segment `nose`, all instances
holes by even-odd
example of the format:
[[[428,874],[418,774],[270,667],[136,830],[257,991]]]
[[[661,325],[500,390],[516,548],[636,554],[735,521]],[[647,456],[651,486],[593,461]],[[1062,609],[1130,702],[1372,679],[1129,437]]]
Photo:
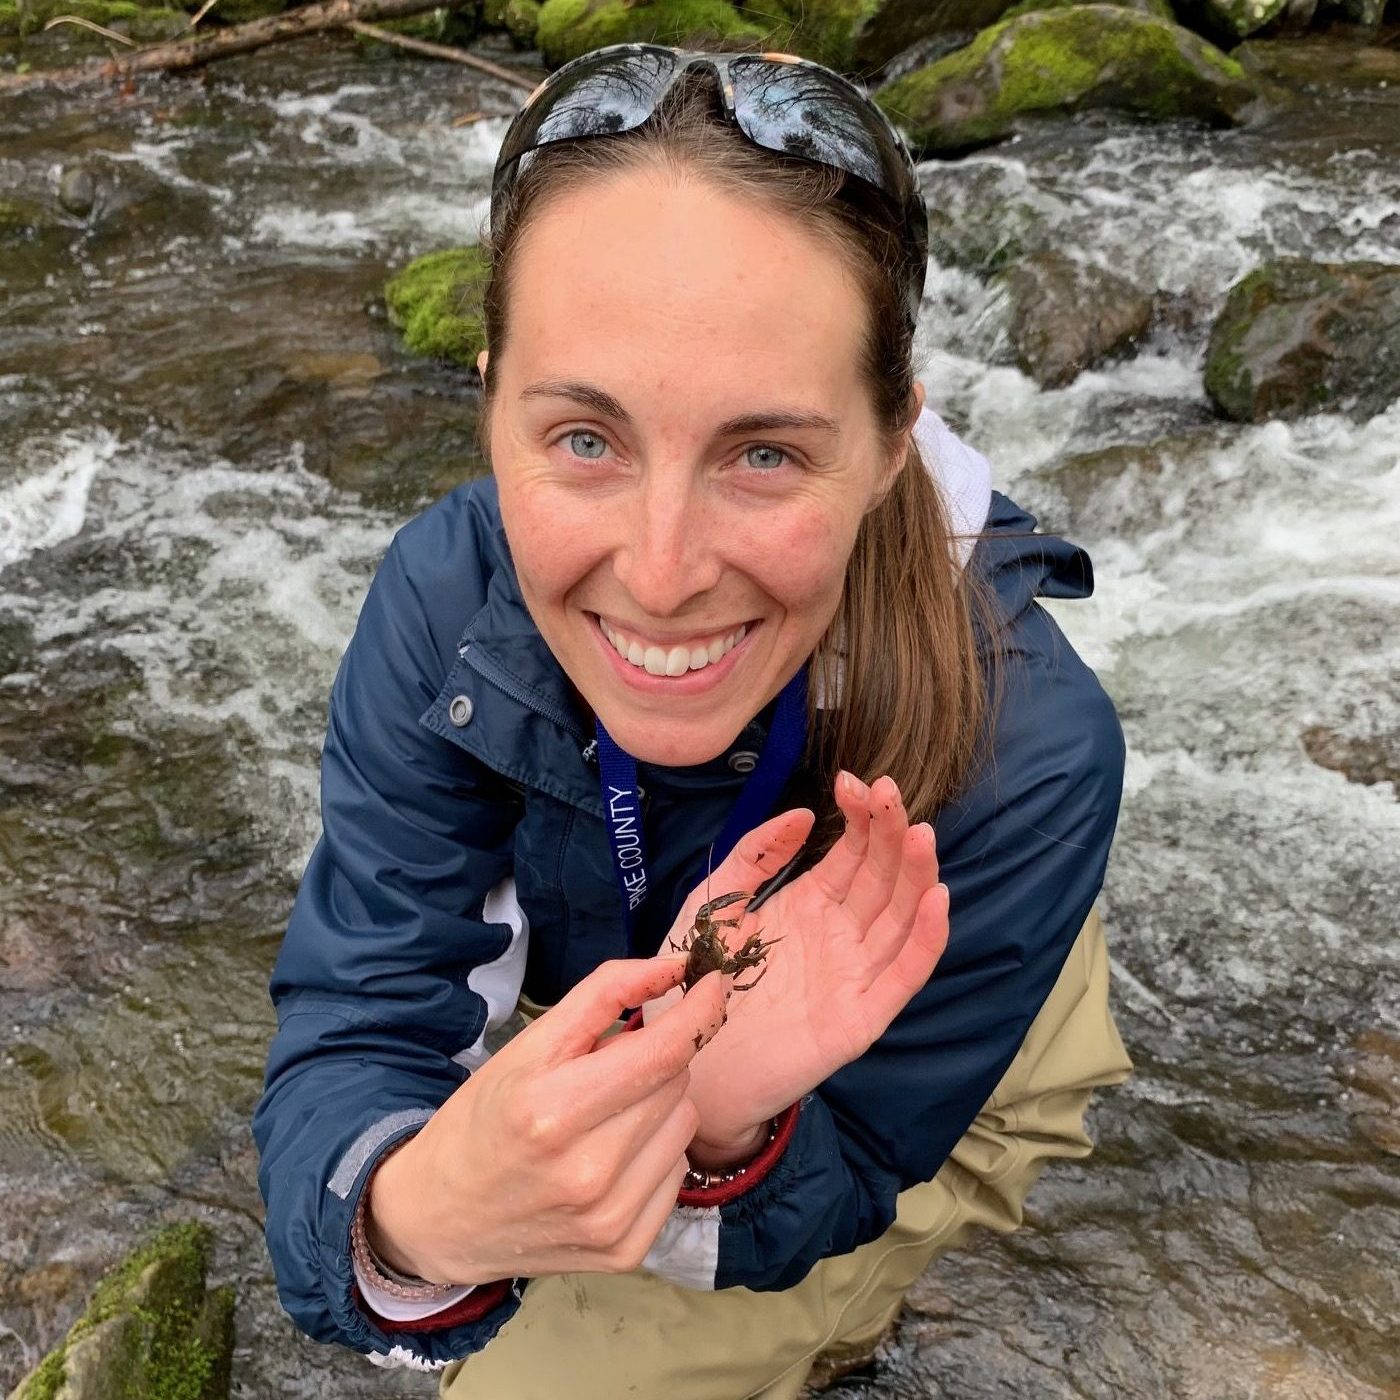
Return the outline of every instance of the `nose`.
[[[615,575],[637,605],[648,616],[659,619],[681,613],[688,602],[715,587],[723,570],[721,539],[717,538],[718,521],[702,493],[677,473],[649,472],[626,507],[630,518],[626,522],[622,547],[614,555]]]

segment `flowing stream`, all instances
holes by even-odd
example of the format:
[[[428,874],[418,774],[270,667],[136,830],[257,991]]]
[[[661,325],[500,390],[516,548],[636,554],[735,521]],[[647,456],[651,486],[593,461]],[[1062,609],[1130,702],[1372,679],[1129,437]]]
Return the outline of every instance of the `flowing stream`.
[[[474,445],[475,395],[460,373],[404,356],[374,303],[387,272],[417,253],[476,239],[495,151],[518,96],[470,73],[313,40],[123,95],[35,96],[0,107],[0,190],[51,203],[59,166],[81,159],[96,182],[96,209],[0,249],[0,1392],[61,1336],[99,1274],[158,1220],[196,1214],[218,1229],[217,1278],[239,1284],[236,1396],[431,1396],[434,1382],[304,1340],[281,1314],[264,1251],[248,1120],[274,1020],[264,989],[294,887],[317,830],[316,765],[328,686],[373,568],[396,526],[481,464]],[[1230,134],[1100,119],[1056,126],[962,162],[922,167],[927,198],[959,228],[1069,252],[1174,295],[1180,312],[1135,358],[1043,392],[1011,365],[1005,297],[971,273],[933,264],[923,334],[929,399],[993,460],[996,484],[1093,554],[1097,595],[1053,610],[1117,701],[1130,747],[1125,806],[1103,901],[1117,970],[1116,1007],[1138,1073],[1094,1108],[1095,1157],[1051,1170],[1031,1197],[1027,1229],[943,1260],[920,1282],[879,1364],[840,1383],[838,1396],[1377,1400],[1400,1395],[1400,980],[1396,975],[1400,803],[1391,784],[1355,782],[1310,758],[1317,737],[1400,755],[1400,403],[1366,422],[1331,416],[1242,428],[1215,419],[1201,389],[1201,357],[1211,318],[1232,282],[1267,255],[1400,262],[1400,91],[1317,91],[1256,127]]]

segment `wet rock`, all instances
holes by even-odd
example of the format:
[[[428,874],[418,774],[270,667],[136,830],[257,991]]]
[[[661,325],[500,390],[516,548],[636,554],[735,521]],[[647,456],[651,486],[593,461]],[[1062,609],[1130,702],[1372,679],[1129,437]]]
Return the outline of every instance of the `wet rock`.
[[[1288,84],[1355,89],[1400,86],[1400,49],[1338,41],[1330,37],[1291,40],[1255,39],[1238,46],[1232,54],[1250,74]]]
[[[945,35],[960,35],[968,38],[1002,18],[1015,0],[883,0],[871,14],[857,25],[854,36],[853,55],[855,64],[864,71],[873,71],[882,67],[897,55],[922,41]]]
[[[1036,513],[1069,533],[1088,531],[1135,537],[1158,528],[1181,513],[1199,475],[1190,468],[1214,448],[1222,446],[1236,430],[1216,427],[1200,432],[1171,433],[1148,442],[1124,442],[1091,451],[1072,454],[1036,474],[1026,496]]]
[[[1288,9],[1291,0],[1182,0],[1180,12],[1183,19],[1201,32],[1224,42],[1234,43],[1271,25]]]
[[[61,1344],[15,1390],[10,1400],[107,1400],[116,1396],[160,1396],[164,1400],[228,1400],[233,1344],[233,1289],[206,1290],[206,1275],[212,1248],[212,1232],[201,1224],[183,1224],[166,1228],[125,1260],[100,1283],[89,1306]]]
[[[1083,370],[1129,352],[1149,328],[1153,307],[1152,298],[1116,274],[1078,262],[1059,252],[1042,252],[1027,258],[997,278],[1011,302],[1011,333],[1018,366],[1044,388],[1061,387],[1073,381]]]
[[[1400,735],[1366,737],[1341,734],[1326,726],[1316,725],[1304,731],[1300,738],[1309,758],[1319,766],[1342,773],[1350,782],[1366,785],[1389,783],[1393,785],[1396,796],[1400,799]]]
[[[470,367],[486,344],[480,304],[490,270],[484,251],[476,246],[429,254],[414,260],[385,286],[385,299],[392,323],[403,331],[406,346],[415,353],[449,359]]]
[[[64,167],[60,174],[58,182],[58,201],[65,211],[79,218],[85,218],[92,212],[98,201],[99,187],[97,176],[90,166],[75,164]]]
[[[61,231],[61,224],[56,215],[40,203],[26,199],[0,197],[0,246],[10,243],[45,240]]]
[[[684,46],[698,40],[728,40],[765,47],[773,26],[754,23],[725,0],[668,0],[664,3],[639,3],[635,0],[544,0],[538,19],[536,42],[547,63],[553,68],[594,48],[621,42],[655,42]]]
[[[875,93],[878,104],[905,129],[922,152],[953,154],[1009,136],[1026,117],[1108,107],[1159,119],[1191,118],[1222,126],[1240,120],[1256,92],[1238,64],[1188,30],[1155,17],[1106,4],[1090,4],[1030,13],[992,26],[966,48],[892,82]]]
[[[1400,1037],[1384,1029],[1373,1029],[1359,1035],[1352,1048],[1352,1054],[1343,1071],[1350,1087],[1346,1105],[1357,1129],[1376,1146],[1391,1154],[1400,1156]]]
[[[1265,263],[1234,286],[1212,330],[1204,373],[1205,390],[1222,414],[1238,421],[1296,418],[1314,412],[1339,411],[1370,418],[1400,395],[1400,267],[1378,263],[1314,263],[1291,258]]]

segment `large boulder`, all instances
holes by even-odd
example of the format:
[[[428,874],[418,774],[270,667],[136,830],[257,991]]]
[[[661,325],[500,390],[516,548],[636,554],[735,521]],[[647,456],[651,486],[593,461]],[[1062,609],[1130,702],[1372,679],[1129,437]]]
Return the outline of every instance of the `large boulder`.
[[[1400,265],[1376,263],[1319,263],[1283,258],[1260,266],[1232,288],[1211,332],[1204,374],[1205,390],[1223,415],[1236,421],[1293,418],[1320,411],[1344,411],[1366,418],[1379,412],[1400,395]]]
[[[206,1292],[206,1275],[212,1251],[212,1234],[207,1226],[191,1223],[168,1227],[130,1256],[100,1283],[89,1306],[61,1344],[10,1394],[13,1400],[228,1400],[231,1373],[234,1297],[231,1287]]]
[[[482,302],[489,275],[489,262],[484,250],[475,246],[428,254],[413,261],[385,285],[385,300],[391,322],[403,331],[405,343],[412,352],[454,361],[470,368],[485,345]]]
[[[998,276],[997,283],[1009,298],[1011,335],[1018,366],[1043,388],[1063,387],[1085,370],[1130,351],[1151,325],[1153,299],[1117,274],[1074,260],[1059,252],[1041,252],[1028,257]]]
[[[1231,54],[1253,75],[1287,84],[1318,88],[1358,89],[1400,87],[1400,49],[1341,41],[1330,35],[1291,40],[1257,39],[1239,45]]]
[[[854,62],[864,71],[873,71],[882,67],[898,54],[922,41],[941,35],[972,35],[1003,17],[1015,0],[883,0],[856,26],[853,51]]]
[[[664,0],[638,4],[638,0],[545,0],[539,14],[535,40],[547,63],[553,68],[592,49],[621,42],[655,42],[685,46],[699,40],[726,40],[761,49],[767,46],[773,30],[773,23],[757,24],[725,0]]]
[[[984,30],[971,45],[885,85],[874,94],[878,103],[924,153],[954,154],[1010,136],[1025,117],[1109,107],[1158,119],[1191,118],[1222,126],[1238,121],[1256,93],[1240,65],[1190,31],[1156,17],[1108,4],[1089,4],[1027,13]]]

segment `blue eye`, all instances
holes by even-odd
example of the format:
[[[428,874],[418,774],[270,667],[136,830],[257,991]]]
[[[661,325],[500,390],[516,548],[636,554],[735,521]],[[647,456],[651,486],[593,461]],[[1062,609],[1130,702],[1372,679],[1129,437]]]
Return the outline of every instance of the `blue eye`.
[[[587,460],[597,460],[603,453],[606,448],[606,444],[603,438],[590,430],[573,430],[566,436],[572,452],[576,439],[586,439],[597,445],[598,450],[595,454],[588,451],[576,452],[574,454],[580,456]]]
[[[758,444],[746,449],[745,456],[749,459],[748,464],[762,470],[773,470],[783,464],[781,460],[771,460],[771,458],[786,459],[788,454],[782,450],[770,445]],[[770,454],[770,461],[755,462],[749,455],[755,453],[763,453]]]

